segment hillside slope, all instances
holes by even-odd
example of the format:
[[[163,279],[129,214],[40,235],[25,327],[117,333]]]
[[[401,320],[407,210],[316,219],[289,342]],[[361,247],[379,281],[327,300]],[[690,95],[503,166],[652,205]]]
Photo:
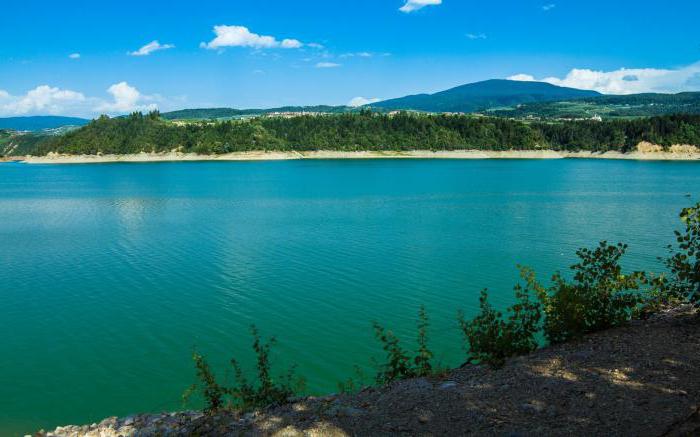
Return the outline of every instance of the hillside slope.
[[[599,96],[598,92],[559,87],[547,83],[535,82],[525,82],[505,80],[488,80],[464,85],[433,94],[422,94],[387,100],[372,104],[371,107],[376,108],[398,110],[414,110],[430,112],[473,112],[479,110],[510,106],[524,103],[563,100]]]

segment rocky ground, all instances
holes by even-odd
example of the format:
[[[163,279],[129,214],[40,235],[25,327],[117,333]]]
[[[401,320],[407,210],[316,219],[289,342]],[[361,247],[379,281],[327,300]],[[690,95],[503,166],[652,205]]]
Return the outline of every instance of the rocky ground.
[[[628,435],[663,436],[700,435],[700,316],[689,307],[666,311],[649,320],[635,322],[629,326],[592,335],[581,341],[544,349],[530,355],[513,359],[503,368],[495,371],[481,366],[470,366],[454,370],[440,378],[407,380],[382,388],[364,390],[356,394],[292,400],[289,404],[242,416],[231,413],[208,416],[198,412],[188,412],[132,416],[124,419],[110,418],[98,424],[62,427],[48,433],[40,432],[36,436],[181,436],[260,435],[299,436],[454,435]]]

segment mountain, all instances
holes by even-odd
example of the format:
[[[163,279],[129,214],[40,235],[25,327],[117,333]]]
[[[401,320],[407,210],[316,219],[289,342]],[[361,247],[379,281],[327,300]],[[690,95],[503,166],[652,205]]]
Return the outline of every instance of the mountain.
[[[51,116],[28,116],[26,117],[18,117],[0,118],[0,129],[9,129],[19,131],[39,131],[47,129],[54,129],[67,126],[82,126],[90,122],[87,119],[71,117]]]
[[[606,118],[627,118],[677,114],[700,114],[700,93],[687,92],[678,94],[603,95],[595,91],[561,87],[541,82],[525,82],[505,80],[489,80],[464,85],[433,94],[419,94],[375,103],[358,108],[343,106],[293,106],[265,109],[244,109],[222,108],[187,109],[160,114],[166,120],[198,120],[243,118],[275,113],[295,112],[322,113],[347,113],[369,108],[376,111],[411,110],[430,112],[460,112],[469,113],[478,112],[494,116],[514,118],[591,118],[595,116]]]
[[[431,112],[471,112],[488,109],[511,106],[524,103],[552,101],[600,96],[598,92],[561,87],[541,82],[526,82],[494,79],[460,86],[433,94],[418,94],[371,104],[370,107],[392,110],[413,110]]]

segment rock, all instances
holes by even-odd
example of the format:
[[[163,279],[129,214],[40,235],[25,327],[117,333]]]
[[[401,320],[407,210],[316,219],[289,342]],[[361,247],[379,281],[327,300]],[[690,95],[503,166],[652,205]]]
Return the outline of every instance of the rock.
[[[642,141],[638,143],[637,147],[637,151],[641,153],[654,153],[663,152],[663,149],[664,150],[662,146],[645,141]]]
[[[670,151],[673,153],[681,153],[690,154],[699,152],[697,147],[693,145],[681,144],[675,144],[670,147]]]
[[[332,406],[326,411],[326,415],[330,416],[343,417],[356,417],[365,414],[365,411],[361,409],[349,406],[345,406],[338,404]]]
[[[538,414],[543,412],[544,411],[544,407],[540,404],[539,403],[535,404],[531,403],[523,403],[525,404],[521,404],[520,409],[525,412],[531,414]]]
[[[429,422],[433,420],[434,418],[434,413],[431,411],[422,409],[418,411],[418,416],[417,414],[418,420],[419,422],[424,424]]]
[[[438,387],[442,390],[446,390],[453,389],[457,387],[457,383],[453,381],[448,381],[443,383]]]
[[[433,388],[433,384],[428,381],[427,379],[423,378],[417,378],[416,380],[415,378],[412,388],[419,390],[432,390]]]
[[[99,423],[99,427],[102,428],[116,428],[118,422],[118,418],[116,417],[111,417],[105,419]]]
[[[583,351],[578,351],[573,353],[569,355],[569,359],[573,361],[581,361],[585,360],[589,358],[593,355],[593,351],[581,350]]]
[[[393,390],[410,392],[432,390],[434,386],[427,379],[423,378],[418,378],[414,379],[410,379],[399,381],[394,383]]]
[[[340,411],[341,415],[343,415],[349,417],[356,417],[365,414],[365,411],[361,409],[352,407],[345,407]]]

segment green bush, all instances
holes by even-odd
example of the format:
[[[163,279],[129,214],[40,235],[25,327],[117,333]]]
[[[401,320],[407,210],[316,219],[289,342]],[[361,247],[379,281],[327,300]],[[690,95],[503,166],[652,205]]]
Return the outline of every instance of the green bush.
[[[185,403],[195,389],[199,387],[206,402],[206,411],[213,412],[218,411],[223,405],[223,399],[227,392],[225,388],[218,384],[217,380],[210,367],[202,355],[195,352],[193,354],[193,360],[195,364],[196,373],[201,385],[194,384],[187,390],[183,396]]]
[[[256,382],[252,383],[246,378],[241,367],[236,359],[230,359],[234,371],[235,385],[231,387],[226,387],[219,384],[205,359],[201,355],[194,353],[193,357],[197,371],[198,384],[194,384],[182,395],[185,402],[198,388],[206,402],[208,412],[215,412],[225,407],[236,410],[246,411],[283,403],[290,397],[303,389],[303,381],[295,377],[293,368],[289,369],[287,374],[277,379],[273,379],[271,371],[270,356],[271,347],[276,341],[272,337],[267,343],[263,342],[255,326],[251,326],[251,331],[253,338],[253,349],[256,355]]]
[[[657,276],[652,273],[646,273],[640,280],[641,284],[647,288],[640,295],[642,302],[638,305],[633,314],[633,318],[640,319],[645,319],[654,314],[666,308],[676,305],[685,301],[674,291],[671,283],[665,274],[662,274]]]
[[[574,271],[573,281],[569,282],[558,273],[553,276],[553,284],[547,292],[540,293],[545,315],[544,332],[547,339],[552,343],[559,343],[578,338],[589,333],[621,325],[630,320],[636,307],[641,301],[641,296],[638,291],[645,275],[639,271],[628,275],[623,274],[619,261],[626,251],[628,246],[621,244],[614,246],[602,241],[596,249],[581,249],[576,252],[581,261],[570,268]]]
[[[362,383],[367,380],[367,379],[364,373],[358,365],[354,365],[354,371],[355,375],[349,377],[344,381],[338,382],[337,386],[340,393],[350,394],[358,392],[365,384]]]
[[[685,228],[683,232],[675,231],[678,247],[674,253],[674,247],[670,246],[671,256],[664,262],[670,271],[669,286],[669,294],[674,297],[688,300],[696,305],[700,306],[700,202],[692,207],[683,209],[680,216]]]
[[[506,359],[512,356],[529,353],[537,348],[536,334],[539,329],[539,322],[541,318],[541,311],[539,302],[531,299],[531,291],[541,292],[541,287],[536,281],[532,270],[525,268],[521,268],[521,276],[528,284],[524,287],[518,284],[514,287],[517,303],[508,309],[508,318],[504,319],[502,313],[493,309],[488,300],[487,290],[482,290],[480,298],[480,314],[470,320],[466,320],[463,313],[459,313],[458,318],[468,349],[468,362],[472,363],[476,362],[485,363],[493,367],[500,367],[505,363]]]
[[[418,350],[415,356],[411,358],[408,352],[401,347],[399,340],[390,330],[386,330],[376,322],[373,323],[376,338],[381,342],[383,350],[386,352],[386,361],[379,365],[379,370],[376,377],[376,382],[381,385],[385,384],[398,380],[421,376],[429,376],[435,372],[431,363],[433,355],[427,344],[427,329],[429,325],[427,314],[424,307],[421,307],[419,313],[417,344],[418,344]]]
[[[418,349],[417,354],[414,358],[415,372],[417,376],[430,376],[433,372],[431,361],[434,355],[427,345],[427,330],[429,326],[428,317],[424,306],[421,306],[419,311],[418,332],[417,342],[418,344]]]

